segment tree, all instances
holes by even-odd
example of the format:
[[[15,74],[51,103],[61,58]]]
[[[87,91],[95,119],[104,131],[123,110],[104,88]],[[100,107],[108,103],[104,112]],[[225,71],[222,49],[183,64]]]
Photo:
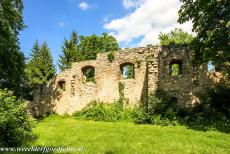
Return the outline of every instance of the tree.
[[[82,54],[80,53],[78,48],[79,38],[76,32],[73,31],[71,35],[71,36],[70,40],[65,39],[64,42],[64,44],[62,48],[62,55],[58,56],[60,57],[59,64],[58,63],[59,68],[63,71],[65,69],[70,68],[71,64],[72,63],[77,61],[81,61],[83,58]]]
[[[72,32],[70,40],[64,40],[64,44],[62,48],[62,55],[60,55],[59,66],[60,69],[63,70],[71,67],[71,63],[85,60],[89,60],[96,59],[97,53],[103,52],[114,51],[118,50],[119,46],[116,40],[113,36],[108,35],[107,33],[103,33],[102,36],[98,36],[94,34],[90,36],[78,36],[76,32]]]
[[[168,45],[173,43],[176,44],[187,44],[191,43],[194,37],[186,32],[185,33],[182,29],[178,29],[176,28],[170,32],[165,34],[161,33],[160,33],[159,37],[161,46],[162,45]]]
[[[117,51],[119,47],[117,42],[115,38],[113,36],[106,34],[108,33],[103,33],[101,37],[100,36],[100,41],[102,46],[101,47],[101,52],[116,51]]]
[[[34,87],[42,85],[46,83],[55,75],[55,69],[53,64],[51,55],[50,50],[48,47],[48,44],[45,42],[44,41],[40,48],[39,43],[36,41],[33,47],[31,57],[29,61],[26,66],[26,68],[25,70],[28,82],[31,87]]]
[[[179,17],[178,22],[181,23],[191,20],[193,24],[193,31],[197,33],[196,37],[192,43],[192,47],[195,52],[195,62],[199,64],[203,63],[207,63],[208,61],[212,61],[216,67],[225,66],[223,72],[226,72],[229,76],[230,70],[230,43],[229,45],[230,39],[230,6],[228,0],[211,0],[207,1],[203,0],[197,0],[193,1],[189,0],[182,0],[183,3],[179,11]]]
[[[99,53],[102,46],[101,41],[100,43],[100,38],[94,34],[90,36],[81,36],[81,41],[79,45],[80,50],[84,58],[84,60],[87,60],[96,59],[97,52],[98,53]]]
[[[97,59],[96,58],[97,53],[105,52],[114,51],[118,50],[119,47],[117,42],[115,38],[114,37],[107,34],[108,33],[103,33],[102,36],[98,36],[94,34],[90,36],[82,36],[80,37],[81,39],[79,46],[81,52],[84,57],[84,61],[85,60]]]
[[[20,51],[18,35],[20,31],[24,29],[23,17],[22,15],[23,5],[21,0],[1,0],[0,3],[0,58],[0,88],[8,88],[15,91],[15,94],[18,95],[20,90],[20,85],[23,77],[24,67],[25,66],[24,61],[24,57],[22,53]]]

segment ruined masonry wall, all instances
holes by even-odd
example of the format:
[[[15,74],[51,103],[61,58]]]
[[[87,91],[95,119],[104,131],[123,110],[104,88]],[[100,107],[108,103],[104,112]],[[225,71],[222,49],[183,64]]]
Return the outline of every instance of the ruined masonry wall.
[[[157,46],[152,46],[150,45],[146,47],[120,50],[114,53],[114,59],[111,63],[107,58],[108,53],[99,53],[96,60],[77,62],[72,64],[71,68],[64,71],[59,74],[48,84],[42,88],[42,92],[39,90],[35,91],[33,104],[31,107],[32,112],[36,115],[44,114],[46,112],[54,112],[61,115],[67,114],[71,114],[83,108],[93,100],[99,100],[108,103],[114,102],[114,101],[119,99],[119,83],[123,83],[125,86],[124,91],[124,95],[128,103],[125,105],[133,106],[141,101],[146,97],[148,93],[156,90],[160,88],[173,93],[178,97],[178,102],[185,105],[192,103],[193,96],[192,92],[197,90],[201,86],[202,88],[201,82],[205,77],[205,69],[201,70],[200,69],[194,70],[191,64],[192,53],[179,48],[167,49]],[[170,76],[169,71],[169,64],[172,59],[181,59],[183,62],[183,74],[177,77]],[[96,83],[84,83],[84,77],[81,69],[86,66],[93,66],[95,69],[95,79]],[[120,66],[125,63],[130,63],[134,64],[134,79],[123,79],[121,73]],[[58,84],[59,81],[65,81],[66,89],[65,91],[60,88]],[[195,84],[192,78],[197,78]],[[197,74],[202,74],[198,76]]]

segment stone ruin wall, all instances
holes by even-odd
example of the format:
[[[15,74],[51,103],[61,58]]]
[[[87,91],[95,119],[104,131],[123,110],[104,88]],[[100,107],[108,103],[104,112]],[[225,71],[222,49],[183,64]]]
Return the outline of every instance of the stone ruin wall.
[[[159,54],[159,61],[158,68],[159,76],[158,89],[162,89],[167,92],[169,93],[176,98],[179,104],[179,105],[184,106],[190,107],[194,105],[194,104],[198,102],[199,104],[199,100],[196,96],[196,94],[201,92],[205,90],[205,88],[209,86],[211,83],[207,75],[207,65],[194,66],[192,63],[193,55],[193,53],[186,47],[175,46],[170,47],[164,47],[163,46],[162,51],[164,51]],[[174,61],[178,61],[183,63],[181,65],[181,69],[182,73],[177,76],[172,76],[170,73],[170,63]]]
[[[177,99],[179,104],[186,106],[192,105],[196,99],[194,95],[196,91],[202,90],[208,83],[206,76],[207,68],[199,67],[201,68],[193,67],[191,63],[192,57],[192,53],[184,48],[179,47],[163,48],[165,47],[147,45],[149,46],[144,47],[120,50],[114,53],[114,59],[111,63],[107,58],[108,53],[99,53],[96,60],[77,62],[73,63],[71,68],[64,71],[59,74],[51,81],[40,90],[35,90],[34,100],[30,106],[33,114],[37,116],[45,113],[52,112],[62,115],[67,114],[71,114],[83,108],[93,100],[99,100],[108,103],[114,102],[114,101],[119,99],[119,83],[123,83],[125,85],[124,90],[124,95],[128,106],[133,106],[142,101],[149,93],[158,89],[162,89],[173,94]],[[120,66],[125,63],[134,64],[134,79],[123,79],[121,72]],[[84,76],[81,69],[88,66],[91,66],[95,68],[95,79],[96,83],[89,82],[84,84]],[[171,60],[182,60],[182,73],[178,76],[171,76],[169,70]],[[58,82],[64,81],[66,86],[65,90],[60,89]]]

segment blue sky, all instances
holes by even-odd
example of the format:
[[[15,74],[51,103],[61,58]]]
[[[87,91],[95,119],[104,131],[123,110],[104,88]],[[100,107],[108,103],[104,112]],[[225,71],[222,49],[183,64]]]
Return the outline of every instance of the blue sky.
[[[168,32],[176,27],[180,27],[189,32],[191,31],[191,24],[179,25],[176,22],[177,18],[177,14],[180,4],[179,0],[100,0],[23,0],[24,8],[23,14],[25,23],[28,27],[20,33],[20,41],[21,49],[27,58],[35,41],[37,40],[41,43],[47,41],[52,53],[55,64],[57,63],[59,54],[61,54],[61,48],[64,38],[69,38],[72,31],[74,30],[81,35],[90,35],[95,34],[100,35],[104,32],[107,32],[115,37],[118,41],[121,47],[131,47],[144,46],[147,44],[155,44],[158,42],[157,37],[160,32]]]
[[[73,30],[77,31],[78,33],[84,35],[99,34],[108,31],[102,28],[105,21],[103,20],[107,20],[111,17],[117,17],[121,16],[127,12],[122,7],[122,3],[118,1],[110,0],[110,3],[100,0],[96,3],[92,2],[87,10],[83,10],[78,6],[82,1],[74,0],[23,0],[24,6],[24,13],[23,11],[25,25],[29,26],[25,30],[21,32],[20,38],[21,48],[27,57],[34,42],[37,40],[40,42],[47,41],[52,52],[52,54],[56,62],[58,56],[61,52],[61,48],[64,38],[64,37],[68,38]]]

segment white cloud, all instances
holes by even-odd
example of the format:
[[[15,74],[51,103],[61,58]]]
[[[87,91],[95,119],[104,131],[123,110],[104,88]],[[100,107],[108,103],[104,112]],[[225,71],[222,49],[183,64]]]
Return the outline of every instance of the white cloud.
[[[119,43],[123,43],[128,46],[133,45],[132,41],[136,38],[142,38],[141,41],[135,44],[137,46],[144,46],[147,44],[159,43],[158,36],[160,32],[166,33],[170,31],[175,28],[181,28],[187,32],[191,32],[192,23],[188,23],[181,25],[177,23],[178,15],[177,13],[181,5],[180,0],[139,0],[140,4],[134,11],[125,16],[121,18],[115,19],[109,22],[105,23],[103,27],[108,30],[109,30],[111,35],[113,35],[117,39]],[[127,1],[133,2],[136,0],[128,0]],[[126,6],[133,6],[131,4]],[[123,5],[124,3],[125,0],[123,0]]]
[[[85,10],[89,9],[90,6],[89,5],[87,2],[82,2],[78,5],[80,9]]]
[[[127,9],[134,7],[135,7],[139,6],[142,1],[145,1],[143,0],[123,0],[123,6]]]

